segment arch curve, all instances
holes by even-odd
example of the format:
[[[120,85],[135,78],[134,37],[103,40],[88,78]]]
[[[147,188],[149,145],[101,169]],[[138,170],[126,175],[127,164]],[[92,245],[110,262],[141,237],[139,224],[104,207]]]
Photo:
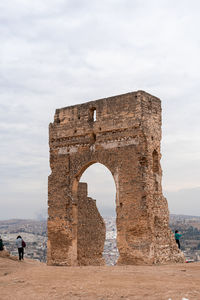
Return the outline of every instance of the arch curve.
[[[113,179],[115,183],[116,193],[116,201],[117,203],[118,195],[118,191],[117,186],[118,188],[118,182],[116,182],[118,178],[118,175],[117,177],[115,172],[114,174],[110,169],[105,163],[101,162],[98,160],[93,160],[86,163],[85,163],[81,166],[80,166],[78,171],[77,172],[74,176],[73,180],[72,181],[72,198],[75,204],[79,200],[77,199],[78,187],[80,180],[81,177],[86,170],[91,166],[97,163],[101,164],[102,165],[109,171],[112,176]]]
[[[107,227],[107,222],[104,215],[112,210],[112,216],[115,216],[115,220],[112,220],[113,226],[116,221],[116,211],[115,196],[114,196],[116,188],[114,178],[111,172],[104,164],[94,161],[90,161],[79,168],[77,175],[79,176],[74,176],[73,186],[74,188],[73,193],[73,197],[76,203],[74,206],[73,214],[74,226],[74,231],[76,231],[77,241],[77,258],[78,264],[85,265],[95,264],[99,265],[104,264],[112,264],[117,262],[118,252],[115,240],[108,246],[112,248],[112,256],[107,254],[108,248],[104,253],[104,248],[107,243],[106,237]],[[101,176],[97,179],[96,175],[96,170],[104,171],[103,175],[105,176],[106,180],[112,180],[113,189],[111,189],[112,193],[112,196],[108,198],[104,198],[106,196],[106,192],[103,198],[99,196],[97,191],[99,187],[103,187],[98,179],[102,178]],[[91,171],[91,166],[96,166],[96,168],[93,168],[95,178],[88,180],[82,177],[86,170]],[[93,197],[88,190],[89,187],[92,187],[91,183],[94,184],[97,197]],[[108,199],[108,203],[104,201]]]

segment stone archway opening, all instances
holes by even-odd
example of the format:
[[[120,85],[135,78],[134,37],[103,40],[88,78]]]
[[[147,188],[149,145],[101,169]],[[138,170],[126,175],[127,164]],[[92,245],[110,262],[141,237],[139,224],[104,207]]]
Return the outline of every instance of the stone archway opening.
[[[119,256],[117,245],[117,241],[116,216],[116,187],[114,179],[109,169],[102,164],[96,163],[87,168],[81,176],[78,184],[87,183],[87,196],[90,198],[95,200],[96,206],[100,214],[104,221],[105,225],[106,233],[104,243],[104,247],[103,251],[102,256],[105,261],[106,265],[115,265]],[[77,232],[78,239],[79,241],[79,232]],[[90,218],[93,216],[89,216]],[[79,251],[79,249],[76,250]]]

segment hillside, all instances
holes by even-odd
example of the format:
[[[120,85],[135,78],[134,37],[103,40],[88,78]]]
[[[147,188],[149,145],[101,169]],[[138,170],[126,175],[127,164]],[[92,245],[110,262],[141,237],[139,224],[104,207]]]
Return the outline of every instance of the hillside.
[[[0,221],[0,234],[2,236],[6,249],[10,251],[12,255],[17,255],[17,251],[15,243],[15,240],[18,234],[22,235],[25,240],[27,244],[25,255],[26,258],[36,259],[45,262],[46,260],[46,247],[47,239],[46,224],[46,220],[41,221],[33,220],[20,220],[14,219],[12,220]],[[193,261],[200,261],[200,217],[195,216],[177,215],[170,215],[170,226],[172,230],[178,229],[183,235],[181,239],[181,249],[184,253],[186,260]],[[111,217],[105,219],[106,225],[106,239],[105,244],[104,251],[103,255],[108,265],[114,265],[118,257],[118,253],[116,241],[116,233],[115,218]]]
[[[5,258],[0,258],[0,286],[1,288],[0,299],[24,300],[31,299],[43,300],[46,299],[51,300],[58,299],[75,300],[82,299],[93,300],[97,299],[101,300],[112,299],[139,299],[180,300],[184,298],[192,300],[195,299],[200,299],[200,263],[170,265],[158,266],[131,266],[89,267],[54,267],[32,260],[27,260],[20,262]]]
[[[184,253],[186,259],[191,260],[199,261],[200,259],[200,217],[198,216],[175,215],[174,215],[170,215],[170,226],[173,231],[173,232],[177,229],[179,230],[182,235],[181,240],[181,249]]]

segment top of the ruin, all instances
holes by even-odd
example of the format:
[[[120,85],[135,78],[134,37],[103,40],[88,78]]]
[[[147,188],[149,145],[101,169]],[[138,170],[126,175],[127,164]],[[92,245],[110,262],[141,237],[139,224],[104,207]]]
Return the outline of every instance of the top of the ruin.
[[[73,135],[85,135],[87,131],[95,130],[95,134],[100,131],[117,130],[138,126],[138,122],[150,119],[153,116],[161,116],[161,103],[160,99],[139,89],[138,91],[132,92],[82,103],[76,105],[64,107],[56,110],[54,117],[54,124],[50,123],[50,127],[55,126],[65,126],[65,134],[72,136]]]
[[[136,97],[140,95],[145,95],[150,97],[152,99],[150,100],[160,101],[160,99],[159,98],[154,96],[149,93],[146,92],[142,90],[137,90],[139,91],[135,91],[126,93],[113,96],[102,98],[95,100],[88,101],[78,104],[68,106],[56,109],[56,113],[60,113],[58,112],[68,109],[73,109],[74,107],[81,106],[91,106],[98,102],[105,101],[113,101],[113,100],[121,98],[122,101],[126,96],[132,96]]]

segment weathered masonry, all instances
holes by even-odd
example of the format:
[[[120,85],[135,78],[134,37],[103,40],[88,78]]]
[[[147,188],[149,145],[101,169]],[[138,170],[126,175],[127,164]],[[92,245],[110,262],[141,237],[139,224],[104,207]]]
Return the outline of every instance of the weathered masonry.
[[[178,249],[168,225],[168,207],[166,199],[163,197],[161,183],[162,172],[160,164],[161,118],[161,103],[159,99],[142,91],[138,91],[126,94],[89,102],[56,110],[54,121],[49,127],[50,163],[51,173],[49,177],[48,200],[48,265],[99,265],[104,264],[102,257],[105,235],[105,225],[96,207],[95,201],[87,196],[87,185],[79,182],[80,177],[90,165],[98,162],[104,165],[111,171],[116,185],[117,243],[120,256],[117,264],[151,264],[173,262],[184,262],[184,257]]]

